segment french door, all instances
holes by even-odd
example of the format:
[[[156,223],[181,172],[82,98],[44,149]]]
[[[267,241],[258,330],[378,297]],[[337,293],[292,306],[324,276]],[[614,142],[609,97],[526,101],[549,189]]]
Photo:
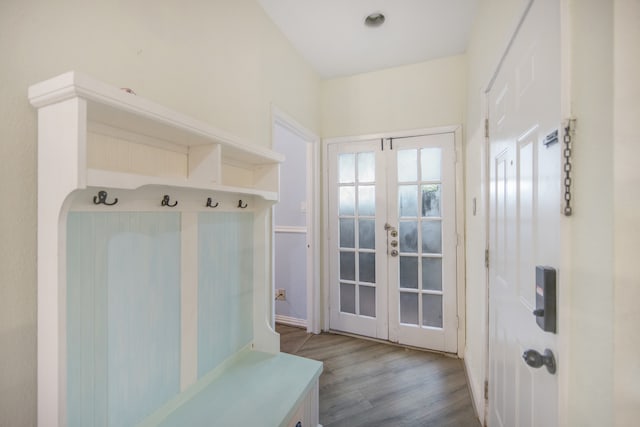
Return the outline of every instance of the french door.
[[[455,165],[454,133],[329,144],[328,149],[329,177],[329,205],[330,325],[331,329],[447,352],[457,352],[456,276]]]

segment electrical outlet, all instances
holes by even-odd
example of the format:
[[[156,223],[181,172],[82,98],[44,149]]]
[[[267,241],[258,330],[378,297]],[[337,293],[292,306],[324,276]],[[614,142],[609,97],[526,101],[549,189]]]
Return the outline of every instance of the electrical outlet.
[[[281,288],[277,289],[276,288],[275,299],[278,300],[285,301],[286,299],[286,290]]]

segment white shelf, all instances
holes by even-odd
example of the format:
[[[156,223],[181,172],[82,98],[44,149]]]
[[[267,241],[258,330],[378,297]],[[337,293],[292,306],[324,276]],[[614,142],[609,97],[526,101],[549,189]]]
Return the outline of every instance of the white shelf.
[[[208,191],[250,195],[260,197],[268,201],[278,201],[278,192],[265,191],[243,187],[238,187],[215,184],[204,181],[191,180],[182,178],[170,178],[140,175],[94,169],[87,169],[87,186],[92,187],[105,187],[117,189],[133,190],[150,185],[157,185],[189,189],[208,190]]]
[[[284,159],[283,155],[261,147],[251,145],[228,133],[146,99],[93,79],[83,74],[72,71],[31,86],[28,93],[31,104],[40,109],[76,99],[81,100],[80,116],[77,125],[81,140],[84,144],[85,154],[93,149],[113,158],[117,152],[122,157],[120,163],[131,162],[131,154],[122,149],[124,143],[131,146],[131,152],[147,150],[149,154],[158,153],[165,156],[169,153],[174,156],[173,164],[184,163],[182,176],[169,179],[160,172],[156,175],[148,173],[149,164],[153,165],[155,159],[147,154],[136,160],[144,168],[127,175],[115,169],[112,175],[93,172],[89,169],[105,169],[100,165],[91,164],[90,159],[84,164],[90,182],[92,176],[98,178],[101,186],[113,186],[117,188],[135,188],[145,184],[144,179],[150,183],[256,195],[269,200],[277,200],[278,182],[278,166]],[[232,170],[231,174],[225,175],[225,170]],[[236,171],[241,171],[239,181]],[[126,178],[131,178],[132,182],[126,183]],[[113,147],[110,154],[110,140]],[[111,184],[109,178],[115,179]]]

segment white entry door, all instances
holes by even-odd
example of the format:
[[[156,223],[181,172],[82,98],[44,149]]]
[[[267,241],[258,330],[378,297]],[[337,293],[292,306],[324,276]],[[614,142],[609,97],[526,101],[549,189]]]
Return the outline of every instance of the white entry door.
[[[534,368],[525,363],[522,354],[531,349],[543,355],[548,348],[558,362],[557,334],[543,331],[536,323],[536,294],[542,294],[544,289],[536,286],[536,266],[547,266],[557,269],[560,263],[561,172],[560,81],[559,2],[552,0],[534,0],[489,93],[490,184],[489,351],[489,427],[558,426],[558,390],[557,375],[548,371],[545,366]],[[559,130],[559,141],[545,146],[545,137]],[[560,362],[557,369],[563,369]]]
[[[454,133],[330,144],[328,149],[329,171],[330,283],[330,328],[414,346],[450,352],[457,352],[456,276],[455,165]]]

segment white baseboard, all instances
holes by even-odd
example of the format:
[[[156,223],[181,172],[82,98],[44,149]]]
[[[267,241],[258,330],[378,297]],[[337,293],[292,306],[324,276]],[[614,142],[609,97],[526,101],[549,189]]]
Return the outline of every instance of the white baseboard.
[[[481,425],[484,425],[485,405],[484,394],[484,381],[478,381],[472,373],[467,364],[467,360],[463,358],[463,364],[465,371],[467,379],[468,387],[470,391],[472,403],[478,417],[480,421]]]
[[[276,323],[280,323],[282,324],[296,327],[307,328],[307,320],[305,319],[300,319],[292,317],[281,315],[276,314],[275,319]]]

